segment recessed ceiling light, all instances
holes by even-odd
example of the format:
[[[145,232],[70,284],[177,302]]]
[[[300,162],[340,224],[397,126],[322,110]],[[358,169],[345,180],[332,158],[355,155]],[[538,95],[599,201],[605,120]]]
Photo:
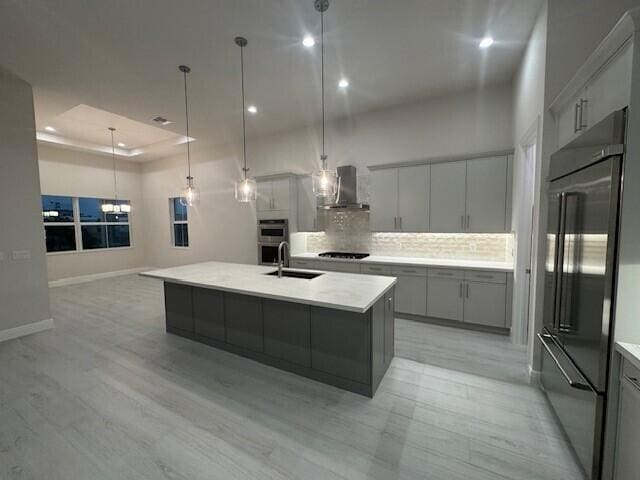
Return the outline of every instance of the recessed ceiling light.
[[[303,41],[302,42],[305,47],[310,48],[314,46],[315,44],[315,40],[312,36],[308,35],[306,35],[303,39]]]
[[[118,142],[117,146],[120,147],[126,147],[126,144],[122,142]]]
[[[152,121],[156,123],[158,123],[164,126],[168,125],[172,123],[173,122],[161,116],[157,116],[153,118],[152,117]]]
[[[338,85],[340,88],[345,89],[349,86],[349,82],[347,79],[343,78],[339,81]]]
[[[45,130],[51,132],[56,132],[56,129],[54,127],[50,126],[47,126],[46,125]]]
[[[494,40],[492,37],[488,36],[482,39],[479,44],[479,48],[485,49],[489,47],[494,44]]]
[[[257,107],[255,105],[251,105],[247,107],[247,111],[252,114],[256,114],[257,112]]]

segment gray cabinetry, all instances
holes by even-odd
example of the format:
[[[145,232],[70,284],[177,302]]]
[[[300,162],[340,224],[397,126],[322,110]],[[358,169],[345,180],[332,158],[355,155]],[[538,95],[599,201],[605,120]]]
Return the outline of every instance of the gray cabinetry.
[[[385,311],[385,324],[384,328],[385,332],[384,337],[384,352],[385,366],[388,368],[395,354],[395,307],[395,289],[392,289],[383,296]]]
[[[386,232],[398,230],[397,221],[398,197],[398,178],[397,169],[384,169],[382,170],[376,170],[371,173],[370,200],[370,229],[373,231],[381,231]]]
[[[336,272],[351,273],[360,273],[360,265],[357,263],[351,262],[324,260],[316,260],[314,269],[323,270]]]
[[[264,300],[263,306],[264,322],[264,353],[272,357],[281,359],[293,363],[309,367],[311,363],[310,348],[310,310],[307,305],[291,303],[273,300]]]
[[[303,232],[314,232],[318,230],[318,217],[317,210],[318,202],[312,187],[312,176],[303,176],[297,178],[297,211],[298,231]]]
[[[464,322],[504,328],[506,325],[506,285],[502,284],[494,283],[467,282],[465,288],[464,313]]]
[[[225,307],[226,329],[226,341],[233,345],[259,352],[263,351],[263,327],[262,304],[261,298],[230,293],[224,293]]]
[[[640,450],[640,371],[632,366],[628,361],[624,359],[623,366],[623,373],[620,384],[618,420],[615,460],[615,480],[638,480],[640,476],[640,458],[638,454]]]
[[[465,162],[467,167],[466,178],[466,231],[478,233],[487,232],[500,232],[505,231],[507,200],[508,162],[506,156],[500,156],[477,159]]]
[[[431,317],[459,321],[463,321],[464,303],[463,292],[464,280],[453,278],[443,278],[430,276],[428,280],[427,311],[427,315]]]
[[[395,306],[396,312],[408,314],[426,316],[427,312],[427,282],[426,269],[417,267],[397,267],[392,270],[393,275],[397,277],[397,281],[395,289]]]
[[[192,298],[191,287],[185,285],[170,283],[164,283],[165,297],[166,324],[167,330],[178,330],[191,333],[194,331],[194,322],[192,312]]]
[[[194,332],[198,335],[221,341],[225,341],[225,326],[223,293],[215,290],[203,289],[196,288],[192,290]]]
[[[361,383],[370,383],[371,367],[370,359],[372,342],[371,337],[370,315],[356,313],[316,307],[311,307],[311,354],[312,368],[316,370]]]
[[[431,173],[430,232],[463,232],[466,220],[466,161],[431,164]]]

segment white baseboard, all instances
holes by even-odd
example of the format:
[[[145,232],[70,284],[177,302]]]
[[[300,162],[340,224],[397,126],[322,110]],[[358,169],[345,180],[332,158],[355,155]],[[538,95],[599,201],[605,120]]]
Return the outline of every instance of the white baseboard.
[[[55,287],[78,284],[108,278],[138,273],[153,269],[150,267],[139,267],[137,268],[115,271],[72,277],[49,281],[48,283],[49,287]]]
[[[536,370],[533,370],[531,366],[529,366],[529,384],[533,385],[534,386],[539,386],[540,382],[541,372]]]
[[[0,342],[25,336],[54,328],[54,320],[50,318],[44,320],[8,329],[0,331]]]

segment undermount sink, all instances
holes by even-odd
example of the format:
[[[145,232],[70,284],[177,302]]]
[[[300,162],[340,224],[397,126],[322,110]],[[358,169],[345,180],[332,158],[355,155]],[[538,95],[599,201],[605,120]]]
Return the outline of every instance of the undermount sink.
[[[282,270],[282,277],[288,277],[306,279],[313,279],[324,274],[320,273],[315,273],[299,271],[289,270]],[[278,276],[278,270],[265,274],[271,276]]]

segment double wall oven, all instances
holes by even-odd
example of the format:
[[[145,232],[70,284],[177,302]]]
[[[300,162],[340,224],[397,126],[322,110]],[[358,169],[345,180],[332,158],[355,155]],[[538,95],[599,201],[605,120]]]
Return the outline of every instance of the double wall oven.
[[[258,263],[262,265],[277,265],[277,257],[278,245],[283,241],[289,241],[288,219],[263,219],[258,221],[257,231],[258,249]],[[284,266],[289,266],[289,258],[288,249],[286,249],[286,256],[284,260]]]

